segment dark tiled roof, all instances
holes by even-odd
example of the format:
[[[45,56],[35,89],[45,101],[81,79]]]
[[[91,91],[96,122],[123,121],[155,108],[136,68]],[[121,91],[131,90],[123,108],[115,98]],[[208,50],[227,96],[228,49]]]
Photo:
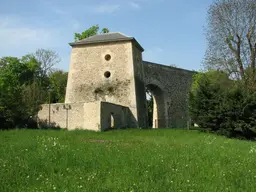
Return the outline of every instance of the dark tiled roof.
[[[79,41],[71,43],[68,44],[72,46],[79,45],[93,44],[100,43],[116,42],[121,41],[131,41],[135,42],[139,49],[140,48],[143,52],[144,50],[141,46],[136,40],[134,37],[129,37],[121,33],[116,32],[114,33],[111,32],[111,33],[100,34],[92,36],[89,37]]]

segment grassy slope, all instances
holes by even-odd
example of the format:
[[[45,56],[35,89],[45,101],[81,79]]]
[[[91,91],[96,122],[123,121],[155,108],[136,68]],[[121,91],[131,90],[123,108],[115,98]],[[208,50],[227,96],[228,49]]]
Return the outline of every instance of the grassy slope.
[[[128,130],[100,133],[76,131],[71,132],[63,131],[47,131],[24,130],[16,131],[0,132],[0,191],[68,191],[147,191],[193,191],[197,192],[212,191],[255,191],[256,187],[256,143],[228,139],[195,131],[177,130]]]

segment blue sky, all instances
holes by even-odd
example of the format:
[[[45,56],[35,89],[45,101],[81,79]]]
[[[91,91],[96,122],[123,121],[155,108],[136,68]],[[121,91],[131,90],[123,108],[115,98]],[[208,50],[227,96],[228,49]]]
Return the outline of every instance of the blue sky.
[[[209,6],[213,0],[125,0],[78,0],[74,1],[64,0],[10,0],[6,1],[0,1],[0,56],[15,56],[19,57],[28,53],[33,52],[38,48],[52,49],[60,54],[61,62],[55,67],[68,71],[71,48],[68,43],[73,41],[75,32],[81,32],[93,25],[98,24],[101,28],[105,27],[109,28],[111,32],[121,32],[129,36],[134,36],[144,49],[143,58],[145,60],[167,65],[174,64],[179,67],[191,70],[199,70],[205,53],[206,45],[206,39],[204,33],[204,27],[206,24],[206,14]]]

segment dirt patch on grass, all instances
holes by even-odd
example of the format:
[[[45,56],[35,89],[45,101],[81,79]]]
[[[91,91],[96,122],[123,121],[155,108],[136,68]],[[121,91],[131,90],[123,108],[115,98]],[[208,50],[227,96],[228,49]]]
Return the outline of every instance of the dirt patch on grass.
[[[97,139],[87,139],[86,142],[97,143],[110,143],[113,141],[109,140]]]

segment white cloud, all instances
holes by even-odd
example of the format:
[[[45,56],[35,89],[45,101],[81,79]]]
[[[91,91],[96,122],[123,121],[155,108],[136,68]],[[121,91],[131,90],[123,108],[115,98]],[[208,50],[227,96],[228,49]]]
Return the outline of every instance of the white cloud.
[[[47,47],[54,42],[53,32],[48,29],[31,27],[32,26],[26,26],[20,19],[16,18],[4,17],[0,17],[0,43],[1,41],[0,48],[0,57],[8,55],[17,55],[17,56],[31,52],[35,51],[36,50],[34,49]]]
[[[93,12],[100,13],[112,13],[118,11],[120,9],[120,5],[116,4],[103,4],[96,6],[93,8]]]
[[[134,2],[131,2],[129,3],[132,8],[136,9],[140,9],[141,8],[140,5]]]

